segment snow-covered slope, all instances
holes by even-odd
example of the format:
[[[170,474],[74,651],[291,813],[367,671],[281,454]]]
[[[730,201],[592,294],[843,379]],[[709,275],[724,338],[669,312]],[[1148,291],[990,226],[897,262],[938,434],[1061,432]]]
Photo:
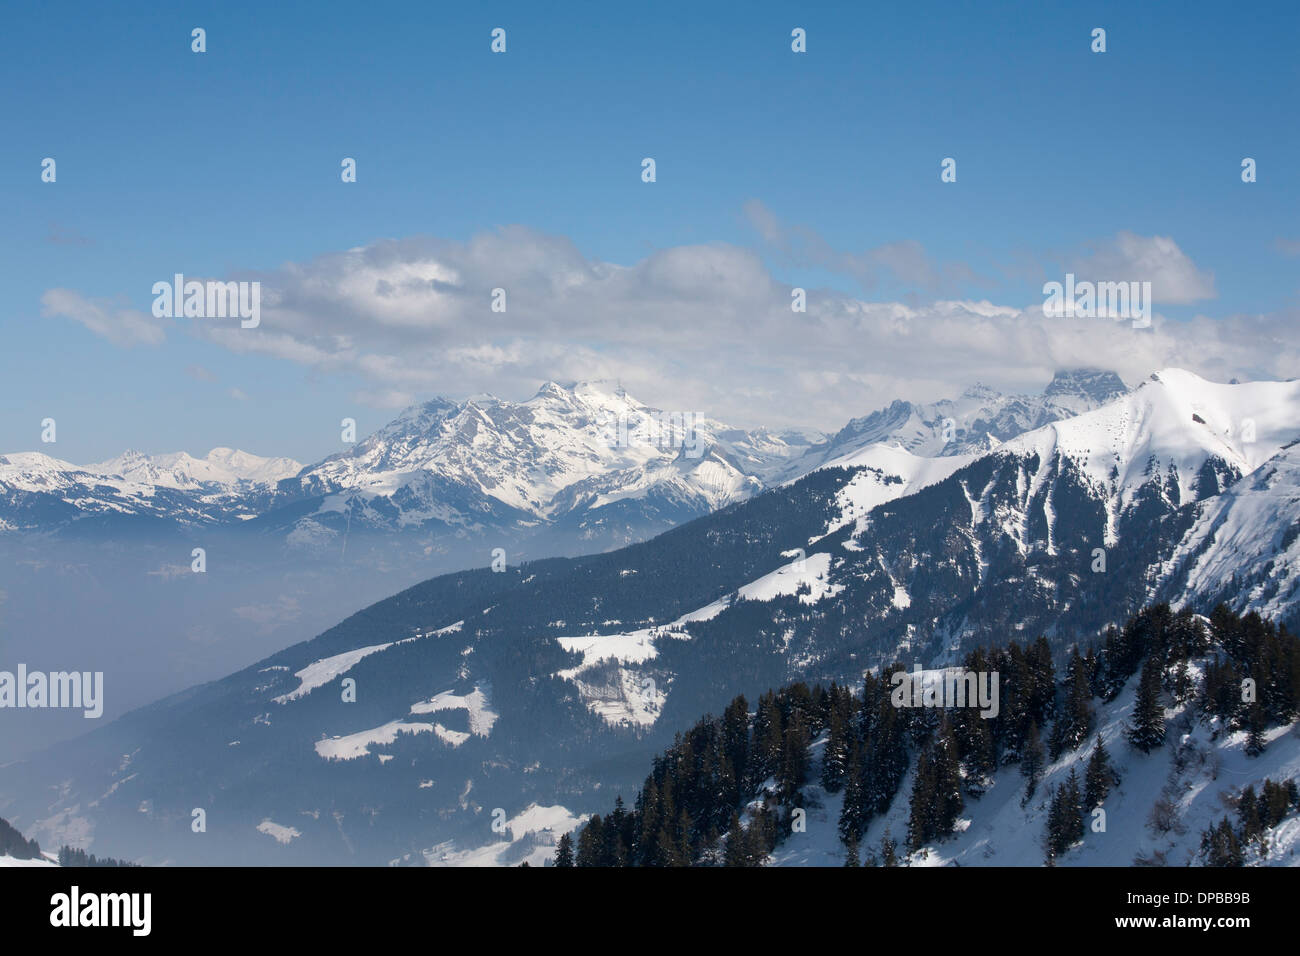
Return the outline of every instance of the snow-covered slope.
[[[1112,372],[1093,369],[1060,370],[1041,395],[1004,395],[982,384],[969,388],[957,398],[926,404],[898,401],[870,415],[853,420],[825,442],[813,446],[803,458],[793,463],[786,476],[794,477],[875,444],[897,445],[916,455],[927,457],[980,454],[997,447],[1003,441],[1048,423],[1101,407],[1128,392],[1125,384]]]
[[[1264,382],[1228,385],[1212,383],[1183,370],[1166,369],[1125,397],[1100,408],[1025,434],[1006,443],[1003,452],[1025,456],[1037,455],[1041,461],[1069,460],[1084,479],[1104,494],[1115,510],[1129,508],[1139,488],[1160,477],[1175,506],[1210,495],[1273,457],[1300,432],[1300,382]]]
[[[1228,802],[1249,785],[1258,790],[1265,777],[1276,782],[1300,779],[1300,721],[1268,731],[1265,753],[1252,759],[1244,754],[1245,732],[1226,732],[1191,720],[1185,705],[1166,710],[1167,744],[1146,755],[1127,744],[1124,727],[1131,721],[1137,681],[1134,676],[1115,701],[1099,706],[1097,728],[1121,781],[1103,803],[1105,832],[1094,832],[1090,814],[1084,839],[1055,862],[1062,866],[1130,866],[1140,861],[1172,866],[1189,865],[1200,847],[1201,833],[1226,815],[1235,818]],[[920,849],[905,862],[918,866],[1041,866],[1044,861],[1044,836],[1051,793],[1073,770],[1082,782],[1096,735],[1048,766],[1028,805],[1022,803],[1027,784],[1017,765],[1001,769],[980,798],[967,797],[954,835]],[[827,794],[818,783],[825,737],[812,746],[813,763],[806,792],[807,832],[790,834],[771,856],[770,863],[778,866],[843,865],[846,851],[836,830],[844,794]],[[914,765],[887,813],[872,821],[861,842],[863,857],[878,850],[887,833],[904,856]],[[1293,817],[1276,827],[1267,857],[1252,859],[1254,865],[1300,866],[1300,818]],[[1152,825],[1152,807],[1163,798],[1172,804],[1176,824],[1168,829]]]
[[[1197,504],[1197,521],[1163,564],[1157,591],[1173,587],[1177,603],[1186,603],[1198,597],[1206,604],[1222,599],[1240,609],[1251,608],[1270,618],[1294,615],[1300,599],[1300,442],[1289,446],[1221,494]]]

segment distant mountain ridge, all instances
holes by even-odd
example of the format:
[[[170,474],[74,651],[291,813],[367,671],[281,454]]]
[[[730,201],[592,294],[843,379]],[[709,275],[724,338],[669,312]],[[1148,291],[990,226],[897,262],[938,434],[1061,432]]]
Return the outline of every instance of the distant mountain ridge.
[[[530,400],[514,403],[485,395],[456,403],[441,397],[412,407],[354,446],[311,465],[219,447],[200,460],[182,452],[153,456],[131,451],[105,462],[80,467],[34,452],[0,456],[0,533],[110,533],[125,521],[172,528],[239,527],[277,536],[291,549],[336,548],[346,533],[434,533],[456,538],[494,533],[512,541],[545,532],[569,544],[552,551],[614,546],[644,538],[801,476],[872,445],[898,445],[914,454],[930,457],[978,453],[1040,424],[1088,410],[1126,390],[1114,373],[1084,370],[1058,373],[1041,396],[1004,396],[978,385],[958,398],[925,405],[900,402],[850,423],[830,438],[814,430],[739,429],[695,413],[668,412],[645,405],[608,383],[544,384]]]

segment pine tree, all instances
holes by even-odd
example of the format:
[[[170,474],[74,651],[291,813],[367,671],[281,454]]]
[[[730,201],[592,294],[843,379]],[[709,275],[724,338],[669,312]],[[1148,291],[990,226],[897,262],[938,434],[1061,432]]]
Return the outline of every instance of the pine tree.
[[[1244,751],[1248,757],[1257,757],[1264,752],[1266,745],[1264,734],[1266,726],[1266,720],[1263,710],[1258,701],[1250,703],[1246,713],[1246,728],[1248,733]]]
[[[1081,792],[1075,769],[1071,768],[1065,786],[1065,793],[1063,799],[1063,808],[1065,831],[1070,846],[1084,838],[1085,830]]]
[[[1215,867],[1244,867],[1244,853],[1241,843],[1228,820],[1225,816],[1219,824],[1204,832],[1202,836],[1201,851],[1206,866]]]
[[[1038,724],[1031,720],[1021,760],[1021,773],[1026,779],[1026,788],[1022,803],[1027,804],[1032,797],[1041,776],[1042,771],[1046,761],[1046,755],[1041,740]]]
[[[1051,753],[1054,760],[1059,758],[1063,753],[1073,750],[1085,740],[1092,727],[1093,717],[1091,701],[1092,694],[1085,665],[1076,648],[1070,661],[1065,684],[1065,696],[1059,717],[1054,724],[1051,739]]]
[[[1164,710],[1160,699],[1162,668],[1154,654],[1144,662],[1138,686],[1132,724],[1129,729],[1128,737],[1131,744],[1145,754],[1163,744],[1165,736]]]
[[[865,792],[860,754],[860,746],[854,737],[850,742],[850,746],[844,794],[838,828],[841,840],[847,842],[850,837],[855,839],[859,838],[866,823],[865,800]]]
[[[604,865],[603,856],[603,821],[600,815],[596,813],[589,821],[579,834],[575,864],[579,867],[594,867]]]
[[[1085,773],[1085,805],[1087,809],[1092,809],[1100,805],[1105,799],[1114,783],[1114,772],[1110,764],[1109,755],[1104,746],[1099,733],[1096,738],[1095,745]]]
[[[994,721],[986,718],[973,710],[968,709],[961,712],[955,730],[965,769],[966,791],[974,797],[979,797],[990,782],[997,765],[995,743],[992,728]]]
[[[574,855],[572,838],[568,832],[561,836],[558,846],[554,864],[557,867],[574,867]]]
[[[913,780],[907,832],[907,848],[909,853],[914,853],[930,839],[935,830],[935,794],[936,790],[932,750],[927,746],[919,755]]]
[[[1067,780],[1054,789],[1050,802],[1045,840],[1046,858],[1049,865],[1053,865],[1056,859],[1083,836],[1084,827],[1077,776],[1072,768]]]
[[[881,838],[880,850],[881,862],[883,867],[896,867],[900,864],[897,855],[897,845],[890,835],[888,829]]]
[[[798,802],[798,795],[807,775],[808,749],[811,742],[811,737],[806,720],[801,713],[795,712],[786,723],[781,744],[780,761],[777,777],[779,801],[787,805]]]
[[[839,792],[844,786],[848,760],[848,742],[845,722],[837,709],[832,708],[829,718],[829,734],[823,755],[821,781],[824,789],[829,793]]]
[[[887,692],[881,692],[877,699],[870,741],[863,754],[864,808],[865,821],[887,812],[907,772],[909,760],[905,726],[899,710],[892,705]]]
[[[936,745],[934,768],[935,836],[942,838],[951,834],[964,806],[962,794],[962,781],[956,743],[950,723],[946,719],[939,729]]]
[[[1238,812],[1241,825],[1241,838],[1246,844],[1259,839],[1263,836],[1264,825],[1259,812],[1259,800],[1253,785],[1249,785],[1241,794],[1238,801]]]
[[[860,867],[860,858],[859,839],[856,834],[850,834],[850,838],[845,841],[845,867]]]
[[[746,829],[741,825],[738,813],[733,812],[726,836],[726,841],[724,855],[724,865],[728,867],[744,867],[750,865],[749,860]]]

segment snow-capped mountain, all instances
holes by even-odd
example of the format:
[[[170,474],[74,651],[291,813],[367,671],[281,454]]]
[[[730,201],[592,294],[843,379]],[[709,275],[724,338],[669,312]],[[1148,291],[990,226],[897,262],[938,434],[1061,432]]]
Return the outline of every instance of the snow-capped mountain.
[[[1003,395],[981,384],[970,387],[955,400],[948,399],[927,404],[898,401],[865,417],[854,419],[828,440],[815,446],[789,471],[789,477],[800,477],[814,466],[825,464],[872,444],[896,444],[914,454],[929,457],[982,453],[1013,437],[1053,421],[1068,418],[1099,407],[1125,394],[1129,390],[1114,372],[1093,369],[1059,370],[1041,395]]]
[[[0,530],[112,533],[114,523],[144,518],[176,527],[247,525],[252,532],[279,534],[292,548],[334,547],[346,533],[414,532],[459,538],[489,534],[508,541],[546,535],[550,553],[567,553],[637,541],[872,447],[900,446],[916,456],[945,457],[982,452],[1027,429],[1085,411],[1126,390],[1112,373],[1087,370],[1059,373],[1041,396],[1004,396],[978,386],[957,399],[923,405],[899,402],[848,425],[830,439],[815,430],[741,430],[699,414],[665,411],[645,405],[609,383],[546,384],[527,402],[510,402],[487,396],[460,402],[437,399],[412,407],[354,447],[307,467],[287,458],[264,458],[220,447],[199,460],[184,453],[150,456],[132,450],[110,461],[80,467],[33,452],[0,458]]]
[[[24,764],[0,769],[0,792],[15,795],[10,816],[45,842],[103,827],[121,841],[95,850],[201,861],[388,861],[444,844],[447,856],[493,841],[488,818],[496,806],[514,819],[533,806],[579,814],[601,806],[603,795],[631,790],[650,755],[680,729],[735,697],[800,680],[857,684],[865,668],[899,659],[938,667],[987,642],[1044,635],[1059,652],[1162,597],[1197,611],[1216,601],[1296,619],[1297,596],[1290,570],[1268,560],[1295,545],[1294,423],[1300,422],[1300,382],[1219,385],[1170,369],[1099,408],[1031,431],[980,455],[921,457],[904,448],[876,445],[833,460],[807,475],[638,544],[608,553],[461,572],[425,581],[243,671],[171,698]],[[222,840],[185,842],[188,809],[202,805],[221,826]],[[267,820],[299,834],[289,842],[268,839]],[[340,693],[343,680],[355,681],[355,702]]]
[[[1196,520],[1161,568],[1157,591],[1172,591],[1178,599],[1188,600],[1199,594],[1206,604],[1221,598],[1274,617],[1293,615],[1300,600],[1300,443],[1294,442],[1224,492],[1195,505]]]
[[[131,449],[110,461],[84,466],[86,471],[112,478],[119,478],[146,485],[178,489],[198,489],[210,485],[238,487],[242,484],[268,486],[295,475],[302,470],[302,464],[289,458],[265,458],[234,449],[219,447],[200,460],[182,452],[151,456]]]
[[[279,502],[299,496],[320,501],[308,520],[317,522],[346,513],[353,524],[395,530],[433,526],[472,529],[494,522],[530,525],[582,520],[582,516],[616,505],[632,530],[640,526],[658,530],[761,491],[767,479],[806,450],[812,439],[798,432],[742,431],[693,413],[670,413],[644,405],[617,388],[601,383],[582,383],[567,387],[551,382],[527,402],[515,403],[489,397],[454,403],[441,399],[415,406],[347,452],[327,458],[281,486]],[[644,502],[644,520],[627,514],[629,502]]]
[[[202,460],[180,453],[151,456],[131,450],[108,462],[79,466],[35,451],[0,456],[0,532],[50,533],[72,527],[110,532],[124,521],[176,527],[222,524],[248,516],[250,510],[261,506],[277,482],[301,469],[301,464],[286,458],[264,458],[228,448],[217,448]]]

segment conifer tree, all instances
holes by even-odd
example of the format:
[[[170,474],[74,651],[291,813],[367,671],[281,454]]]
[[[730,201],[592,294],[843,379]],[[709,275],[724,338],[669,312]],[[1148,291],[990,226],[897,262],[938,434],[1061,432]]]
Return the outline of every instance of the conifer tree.
[[[870,742],[863,755],[864,805],[865,821],[873,816],[886,813],[906,774],[909,762],[905,726],[899,711],[891,703],[887,693],[881,693],[878,697]]]
[[[557,867],[574,867],[574,857],[572,839],[570,834],[566,833],[561,836],[558,846],[554,864]]]
[[[881,862],[882,866],[887,867],[896,867],[900,864],[897,855],[897,846],[896,842],[890,835],[887,829],[882,837],[880,846]]]
[[[1241,844],[1228,819],[1224,817],[1218,825],[1202,833],[1201,852],[1207,866],[1216,867],[1244,867],[1244,853]]]
[[[935,780],[931,747],[927,747],[919,754],[913,780],[907,834],[907,848],[909,853],[914,853],[930,839],[935,829]]]
[[[1059,758],[1063,753],[1073,750],[1085,740],[1092,727],[1093,715],[1091,701],[1092,693],[1087,674],[1086,665],[1075,649],[1069,665],[1065,683],[1065,694],[1060,713],[1054,724],[1051,739],[1051,753],[1054,760]]]
[[[1260,839],[1263,833],[1264,827],[1259,811],[1259,800],[1253,785],[1249,785],[1241,794],[1238,801],[1238,812],[1241,825],[1241,839],[1246,843]]]
[[[1250,757],[1257,757],[1264,752],[1266,745],[1264,734],[1266,721],[1263,710],[1259,702],[1255,701],[1248,706],[1246,713],[1246,728],[1248,733],[1244,748],[1246,755]]]
[[[743,867],[748,865],[748,856],[747,835],[745,829],[741,824],[738,813],[733,811],[727,833],[724,854],[724,865],[728,867]]]
[[[934,770],[935,836],[941,838],[951,834],[964,806],[962,794],[962,781],[956,743],[950,723],[946,719],[938,732],[935,749]]]
[[[965,770],[966,791],[976,798],[983,793],[996,769],[996,749],[992,728],[994,721],[986,718],[973,709],[966,709],[959,713],[954,732]]]
[[[1041,776],[1046,760],[1046,756],[1041,739],[1037,722],[1031,721],[1021,760],[1021,772],[1026,780],[1026,790],[1021,804],[1027,804],[1032,797]]]
[[[848,747],[847,728],[839,710],[832,707],[829,717],[829,734],[823,755],[821,781],[823,787],[829,794],[838,792],[844,787],[848,760]]]
[[[1050,801],[1045,842],[1047,863],[1052,864],[1072,845],[1083,836],[1084,827],[1078,782],[1076,773],[1072,768],[1067,780],[1055,788]]]
[[[1133,746],[1145,754],[1163,744],[1165,736],[1164,710],[1160,699],[1162,666],[1153,654],[1144,662],[1138,686],[1132,722],[1127,736]]]
[[[865,805],[865,792],[860,754],[860,746],[855,738],[850,741],[850,747],[842,807],[838,825],[840,838],[846,842],[851,838],[858,839],[866,823]]]
[[[1095,745],[1085,773],[1085,807],[1090,810],[1100,805],[1105,799],[1114,783],[1114,772],[1110,764],[1109,755],[1104,746],[1099,733],[1096,738]]]
[[[603,823],[601,815],[597,814],[592,816],[579,835],[575,862],[577,867],[594,867],[603,865]]]
[[[856,833],[850,833],[849,837],[845,842],[845,867],[860,867],[860,858],[859,839]]]

